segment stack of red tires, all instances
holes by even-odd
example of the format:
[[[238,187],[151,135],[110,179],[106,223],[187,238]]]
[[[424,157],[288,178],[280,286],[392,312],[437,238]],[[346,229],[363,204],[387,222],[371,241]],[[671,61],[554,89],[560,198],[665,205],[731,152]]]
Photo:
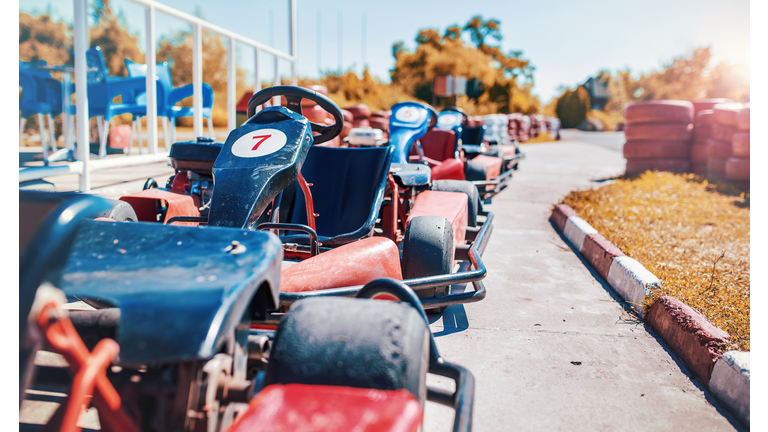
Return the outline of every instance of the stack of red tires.
[[[734,103],[726,104],[718,104],[713,107],[711,134],[707,141],[707,176],[718,179],[726,179],[726,165],[728,161],[733,155],[733,141],[734,135],[737,131],[738,114],[742,107],[741,104]]]
[[[510,139],[513,140],[519,141],[519,133],[522,114],[518,113],[512,113],[507,115],[509,119],[508,126],[508,134]]]
[[[373,128],[380,129],[384,132],[384,137],[388,139],[388,134],[389,118],[391,113],[388,111],[374,111],[369,119],[370,126]]]
[[[641,173],[647,170],[655,170],[684,172],[689,170],[690,166],[689,154],[693,133],[694,107],[690,101],[661,100],[659,101],[635,102],[626,105],[624,113],[626,126],[624,132],[627,141],[623,149],[624,156],[627,160],[626,173],[631,174]]]
[[[346,110],[353,114],[353,127],[370,127],[370,123],[369,120],[372,114],[370,108],[365,104],[359,104],[346,108]]]
[[[690,172],[705,175],[708,173],[708,141],[712,136],[712,129],[714,121],[714,111],[711,109],[704,109],[696,113],[695,118],[694,137],[690,152],[690,157],[691,165]]]
[[[726,164],[726,178],[749,190],[750,174],[750,108],[748,103],[737,113],[737,132],[734,133],[732,145],[732,156]]]

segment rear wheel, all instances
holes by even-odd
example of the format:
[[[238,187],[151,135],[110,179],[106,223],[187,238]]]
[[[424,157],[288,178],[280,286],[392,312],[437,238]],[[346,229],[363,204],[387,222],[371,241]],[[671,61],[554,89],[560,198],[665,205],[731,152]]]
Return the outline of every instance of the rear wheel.
[[[267,370],[265,384],[301,384],[343,386],[384,390],[408,389],[423,405],[426,398],[426,376],[428,369],[430,333],[423,318],[414,308],[406,304],[386,301],[339,298],[310,298],[296,302],[280,324],[276,333]]]
[[[448,219],[438,216],[419,216],[412,219],[407,226],[402,243],[403,251],[401,265],[403,278],[407,279],[448,274],[452,273],[454,259],[453,229]],[[449,286],[441,286],[417,291],[417,295],[421,298],[441,297],[448,294]],[[442,313],[446,307],[424,309],[429,313]]]

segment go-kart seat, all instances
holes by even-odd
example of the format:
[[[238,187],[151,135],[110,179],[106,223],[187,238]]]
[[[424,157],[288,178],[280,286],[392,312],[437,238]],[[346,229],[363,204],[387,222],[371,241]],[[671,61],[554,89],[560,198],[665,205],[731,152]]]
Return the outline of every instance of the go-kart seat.
[[[477,127],[464,126],[462,129],[462,134],[461,136],[463,144],[474,145],[478,145],[482,144],[485,135],[486,125],[476,126]]]
[[[171,161],[171,166],[177,170],[188,170],[211,178],[212,174],[213,165],[221,150],[224,144],[220,143],[197,141],[191,141],[189,142],[177,142],[172,145],[169,157]]]
[[[394,146],[366,148],[336,148],[312,146],[307,155],[301,171],[305,180],[313,185],[310,188],[314,206],[316,229],[320,242],[325,246],[333,246],[345,244],[369,236],[372,232],[383,200],[389,169],[394,151]],[[288,208],[287,222],[307,225],[306,210],[303,192],[294,182],[291,192],[284,193],[284,197],[294,195],[289,206],[281,205],[281,209]],[[281,237],[284,243],[309,244],[308,235],[290,232]]]
[[[425,160],[431,167],[431,176],[433,180],[445,180],[449,179],[458,180],[465,180],[463,164],[460,160],[456,159],[457,142],[455,132],[450,130],[445,130],[434,128],[429,131],[419,140],[424,154]],[[412,146],[411,155],[418,155],[418,150],[416,146]]]

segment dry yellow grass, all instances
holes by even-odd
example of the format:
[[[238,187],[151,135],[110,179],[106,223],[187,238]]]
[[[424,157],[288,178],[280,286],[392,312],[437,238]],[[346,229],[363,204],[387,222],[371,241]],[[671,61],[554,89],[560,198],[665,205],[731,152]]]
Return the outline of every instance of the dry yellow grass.
[[[731,335],[732,343],[729,349],[750,351],[750,220],[749,197],[743,194],[737,195],[722,184],[714,185],[693,174],[675,174],[664,172],[647,172],[639,176],[618,179],[612,184],[597,189],[573,192],[564,198],[563,202],[571,207],[601,234],[629,256],[636,259],[660,279],[662,288],[653,291],[646,301],[646,308],[662,295],[672,296],[701,312],[716,325]]]

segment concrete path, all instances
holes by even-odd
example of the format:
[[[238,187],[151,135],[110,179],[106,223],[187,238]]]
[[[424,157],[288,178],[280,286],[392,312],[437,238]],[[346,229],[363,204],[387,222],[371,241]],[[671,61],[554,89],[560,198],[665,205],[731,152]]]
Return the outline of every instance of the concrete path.
[[[568,191],[593,187],[601,180],[623,174],[625,162],[619,150],[573,140],[521,146],[526,155],[509,188],[494,198],[489,208],[496,215],[493,233],[483,257],[489,272],[485,280],[488,296],[478,303],[450,307],[430,325],[441,354],[448,360],[471,369],[476,379],[474,431],[635,431],[668,430],[703,431],[739,430],[738,423],[687,370],[661,339],[628,312],[606,282],[581,259],[547,221],[552,208]],[[451,409],[427,405],[425,431],[449,430]]]
[[[620,305],[619,299],[554,230],[548,221],[552,206],[571,190],[589,188],[623,173],[625,163],[614,137],[613,147],[569,140],[521,146],[527,155],[507,190],[495,197],[489,209],[496,213],[495,226],[483,258],[489,271],[485,282],[489,295],[480,303],[448,307],[441,316],[432,318],[431,328],[443,357],[470,369],[476,378],[474,431],[620,431],[679,430],[703,431],[740,430],[737,422],[691,375],[662,341]],[[153,176],[162,186],[173,170],[165,164],[93,172],[94,193],[113,199],[127,192],[139,190],[148,176]],[[23,430],[34,430],[28,425],[44,423],[56,405],[58,395],[33,395],[22,409]],[[424,431],[449,431],[454,411],[434,404],[427,404]],[[77,186],[76,176],[51,178],[57,191],[74,190]],[[83,418],[83,426],[97,429],[94,412]],[[449,382],[429,376],[428,384],[450,388]]]
[[[561,131],[561,138],[564,140],[575,140],[593,144],[620,151],[623,149],[623,146],[626,141],[624,132],[591,132],[581,131],[577,129],[565,129]]]

